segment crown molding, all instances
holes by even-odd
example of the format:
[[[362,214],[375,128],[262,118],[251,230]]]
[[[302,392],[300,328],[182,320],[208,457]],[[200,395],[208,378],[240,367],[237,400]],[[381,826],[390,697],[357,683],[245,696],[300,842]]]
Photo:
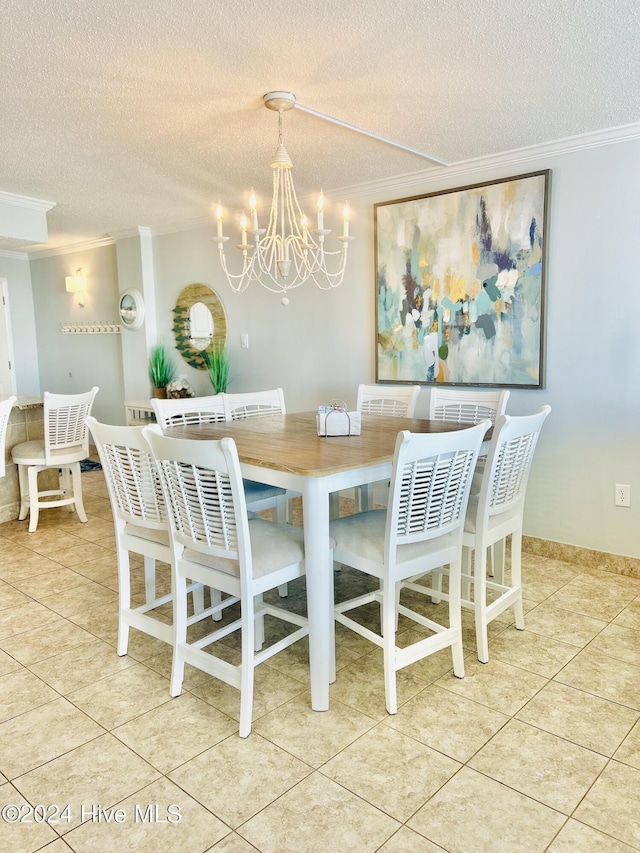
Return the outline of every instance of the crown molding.
[[[201,228],[213,227],[214,221],[212,216],[208,215],[202,216],[182,221],[161,226],[153,227],[150,229],[152,236],[157,236],[186,231],[197,230]]]
[[[28,257],[30,260],[83,252],[109,246],[114,245],[115,241],[111,236],[89,241],[56,247],[40,249],[28,250]]]
[[[0,258],[4,258],[16,260],[29,260],[29,255],[25,252],[21,252],[6,250],[0,250]]]
[[[45,213],[56,206],[56,202],[47,201],[30,197],[19,195],[4,191],[0,191],[0,202],[11,205],[30,209]]]
[[[148,226],[134,226],[123,229],[114,230],[110,232],[109,236],[115,241],[132,238],[138,238],[142,236],[149,236],[153,234],[152,229]]]
[[[459,162],[443,167],[435,167],[375,181],[325,191],[325,195],[330,197],[348,195],[349,200],[364,199],[391,191],[401,191],[408,186],[426,185],[440,181],[444,178],[461,177],[467,174],[526,163],[548,157],[565,155],[592,148],[632,141],[640,138],[640,122],[617,127],[583,134]]]

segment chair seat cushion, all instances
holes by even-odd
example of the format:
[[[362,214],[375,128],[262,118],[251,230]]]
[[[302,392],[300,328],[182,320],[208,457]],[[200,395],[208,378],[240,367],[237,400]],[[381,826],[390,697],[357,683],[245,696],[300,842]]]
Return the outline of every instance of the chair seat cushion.
[[[304,539],[302,529],[291,525],[277,523],[257,517],[249,519],[249,530],[253,560],[253,577],[258,578],[277,570],[304,561]],[[203,553],[186,547],[183,557],[186,560],[216,569],[239,578],[239,567],[237,561]]]
[[[151,541],[169,547],[170,543],[169,534],[168,530],[156,529],[148,528],[130,523],[126,523],[124,533],[147,541]]]
[[[334,520],[330,524],[330,532],[335,542],[335,552],[343,551],[382,565],[384,561],[384,553],[386,518],[387,510],[371,510]],[[427,540],[398,546],[397,563],[403,563],[428,555],[435,546],[438,551],[442,549],[443,537],[439,536],[434,541]]]
[[[17,445],[12,449],[12,459],[14,463],[21,465],[46,465],[44,440],[41,439],[24,442]],[[60,465],[78,462],[87,457],[86,449],[81,444],[76,447],[72,447],[58,450],[53,450],[51,454],[52,464],[54,467],[58,459]]]
[[[17,464],[44,464],[45,460],[44,445],[44,440],[32,440],[15,445],[12,450],[12,459]]]

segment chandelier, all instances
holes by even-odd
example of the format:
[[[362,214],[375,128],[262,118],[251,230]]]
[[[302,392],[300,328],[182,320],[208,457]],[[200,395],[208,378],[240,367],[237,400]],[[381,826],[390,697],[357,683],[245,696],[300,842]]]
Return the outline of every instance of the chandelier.
[[[241,293],[253,282],[257,282],[272,292],[282,294],[282,305],[289,305],[288,293],[310,279],[323,291],[338,287],[343,280],[346,267],[348,244],[355,238],[349,235],[349,206],[345,203],[343,214],[343,232],[336,239],[342,243],[342,248],[332,252],[325,249],[325,239],[332,231],[324,227],[324,196],[321,190],[318,200],[315,228],[311,226],[298,201],[292,177],[292,162],[284,146],[282,123],[283,112],[295,107],[296,96],[288,92],[274,91],[263,95],[264,106],[278,113],[278,145],[270,165],[273,172],[273,187],[271,205],[267,229],[259,227],[255,192],[251,189],[250,202],[250,220],[243,212],[240,224],[241,242],[236,246],[242,253],[242,271],[238,274],[231,274],[227,267],[224,245],[230,238],[223,236],[223,213],[221,203],[216,207],[217,235],[213,239],[218,245],[221,266],[233,290]]]

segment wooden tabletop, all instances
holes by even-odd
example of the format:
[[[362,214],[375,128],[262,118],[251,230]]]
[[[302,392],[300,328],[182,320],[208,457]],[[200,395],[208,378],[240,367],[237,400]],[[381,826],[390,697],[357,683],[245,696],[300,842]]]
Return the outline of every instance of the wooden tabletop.
[[[318,437],[315,411],[282,415],[271,415],[213,424],[202,424],[168,428],[164,431],[166,435],[182,438],[218,440],[226,436],[233,437],[242,463],[284,471],[304,476],[320,477],[357,468],[361,468],[392,460],[398,431],[406,430],[416,433],[439,433],[465,429],[470,425],[451,422],[362,414],[361,436]]]

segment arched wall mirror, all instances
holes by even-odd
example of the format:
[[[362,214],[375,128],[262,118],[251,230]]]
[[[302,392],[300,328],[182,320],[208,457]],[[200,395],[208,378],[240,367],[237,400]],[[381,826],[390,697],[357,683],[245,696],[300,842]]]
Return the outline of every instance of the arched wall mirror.
[[[227,334],[227,322],[224,308],[217,294],[205,284],[190,284],[182,290],[178,297],[174,311],[174,324],[173,328],[177,349],[188,364],[198,369],[207,369],[204,353],[225,346]]]

